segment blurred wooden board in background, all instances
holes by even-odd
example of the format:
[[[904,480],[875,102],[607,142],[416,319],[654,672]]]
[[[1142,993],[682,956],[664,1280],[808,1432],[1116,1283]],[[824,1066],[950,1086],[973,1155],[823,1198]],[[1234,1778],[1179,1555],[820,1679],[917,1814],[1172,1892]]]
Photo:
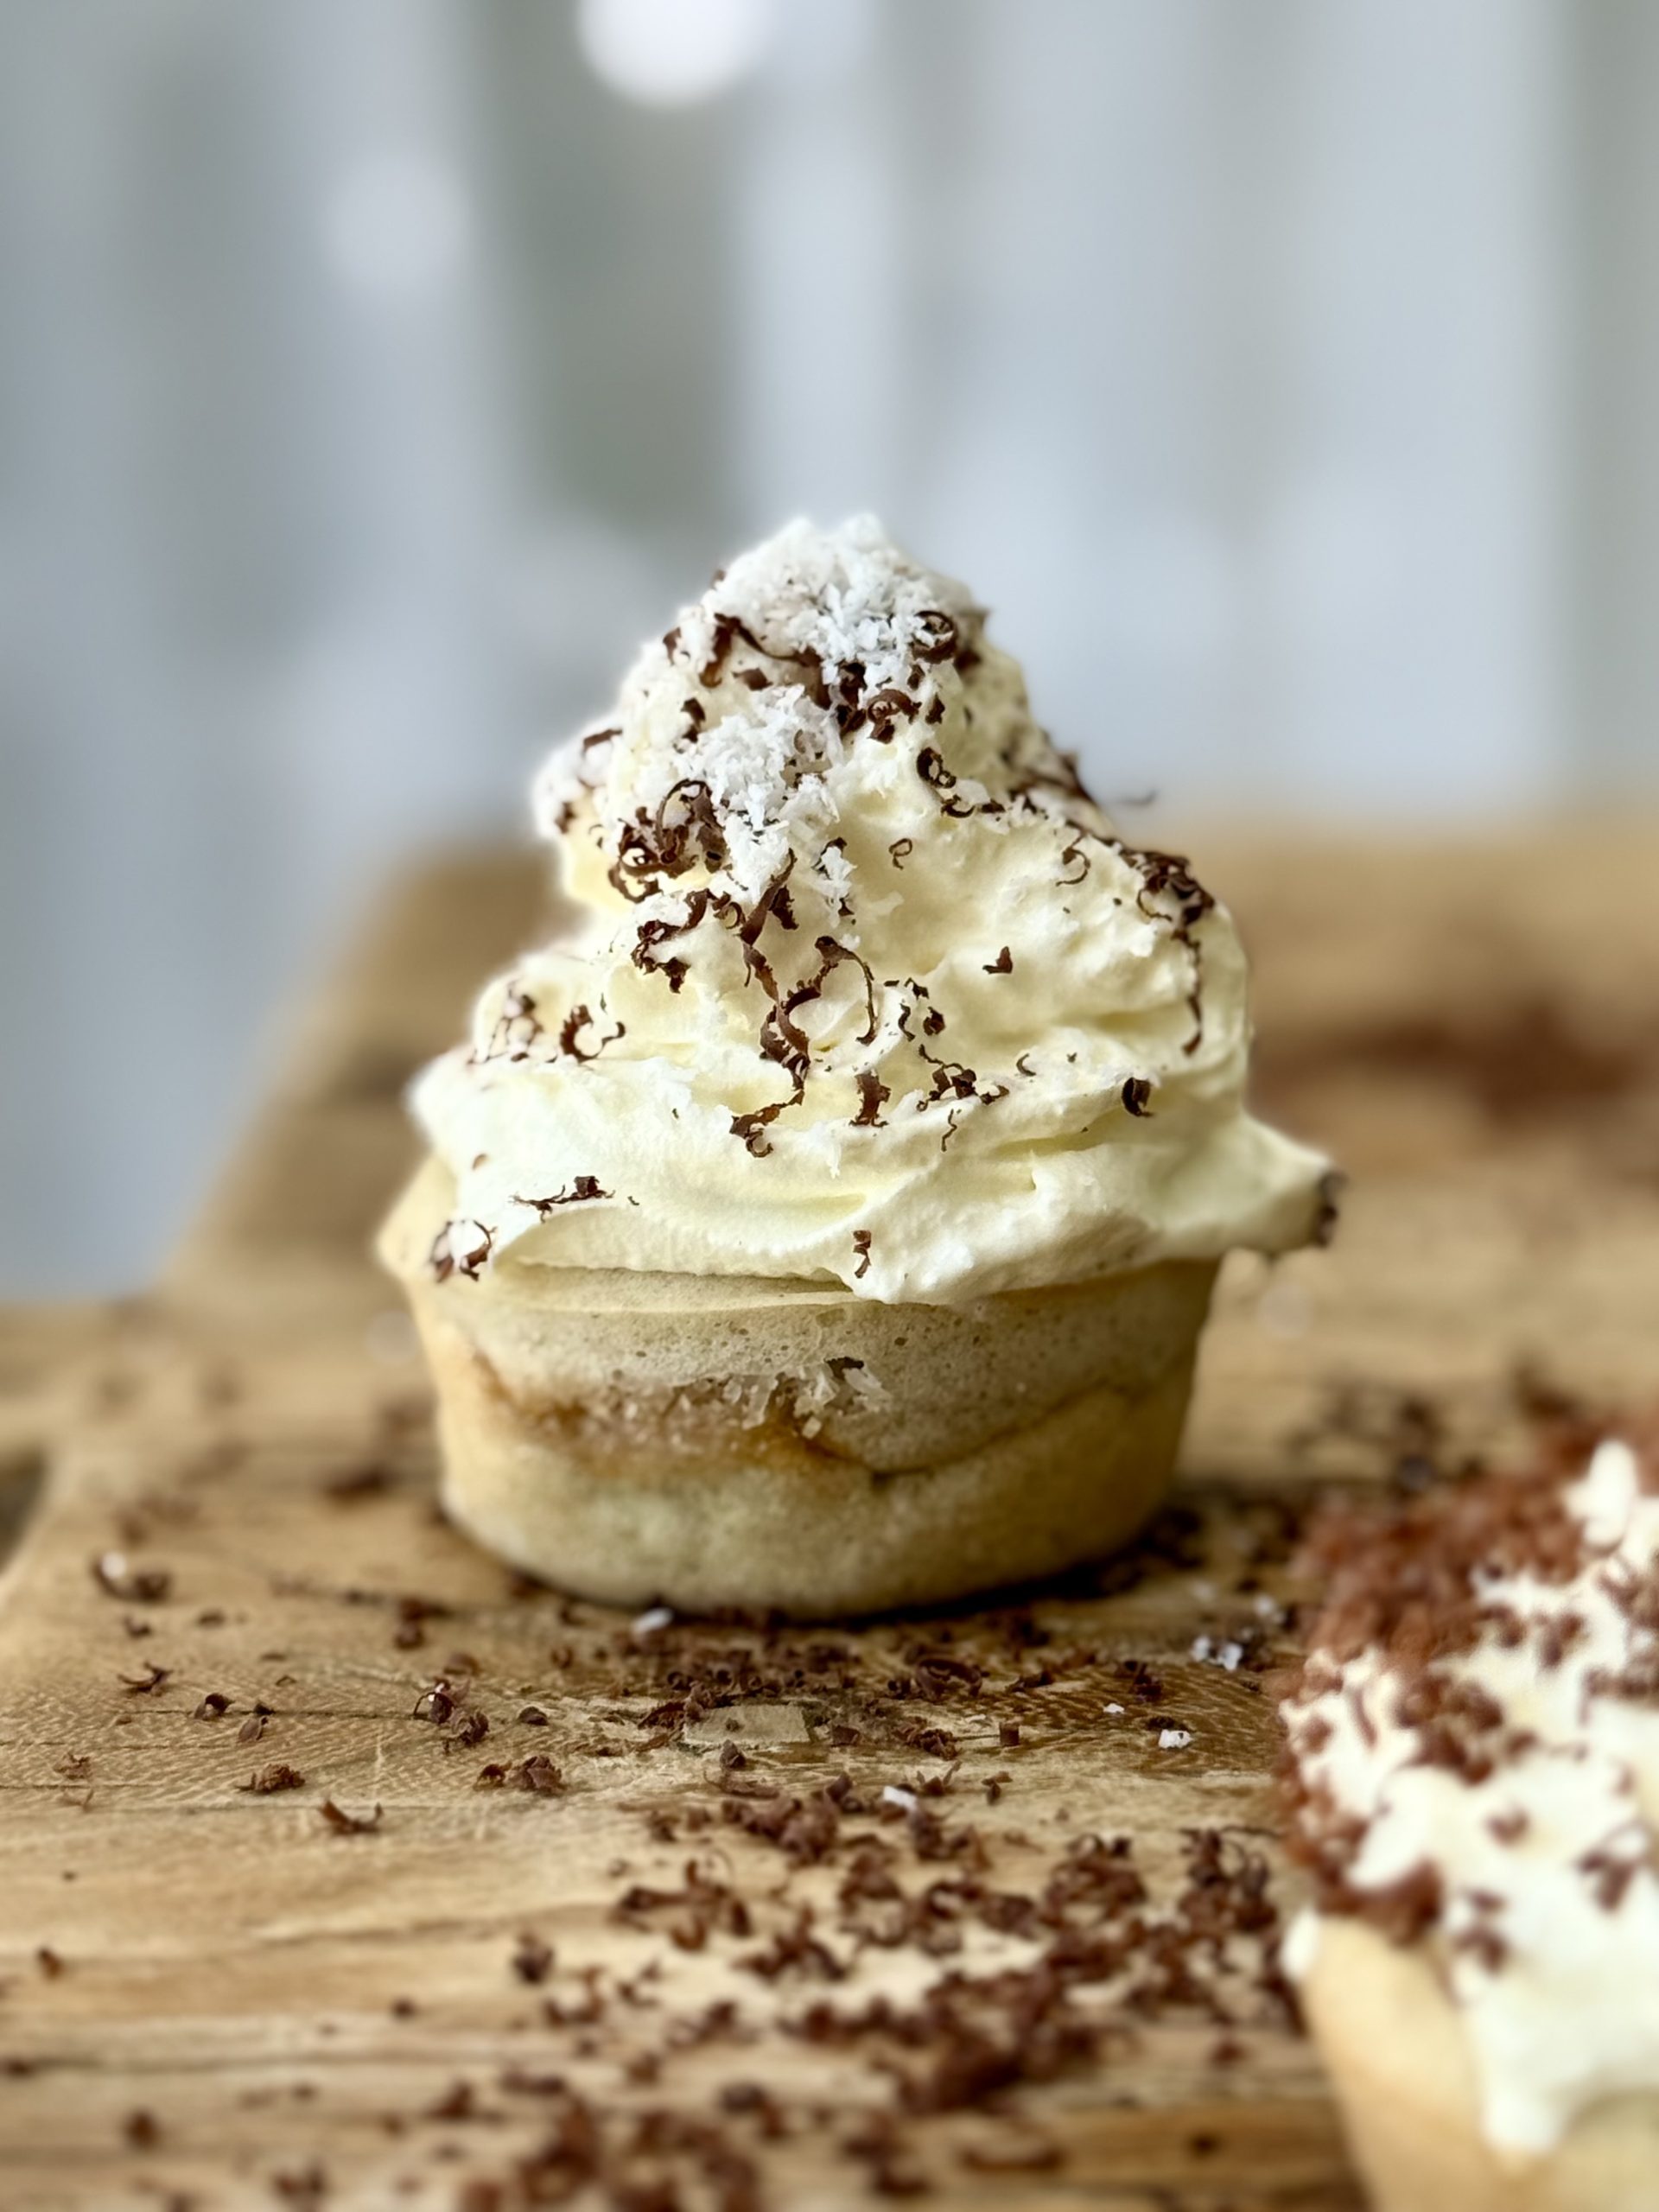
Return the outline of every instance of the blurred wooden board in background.
[[[990,1606],[823,1632],[628,1621],[520,1585],[435,1516],[423,1378],[366,1240],[412,1151],[398,1096],[410,1068],[457,1034],[472,990],[538,925],[538,865],[494,853],[433,864],[397,884],[300,1030],[258,1123],[156,1294],[117,1309],[0,1315],[0,1495],[21,1507],[51,1466],[0,1595],[0,2203],[36,2208],[432,2205],[494,2212],[532,2202],[832,2207],[925,2183],[936,2205],[1330,2212],[1356,2204],[1324,2087],[1247,1938],[1216,1953],[1213,1929],[1255,1916],[1257,1855],[1281,1909],[1295,1898],[1269,1834],[1274,1732],[1261,1669],[1287,1642],[1294,1529],[1317,1484],[1501,1447],[1515,1429],[1517,1368],[1611,1399],[1649,1393],[1659,1279],[1659,833],[1568,830],[1476,848],[1201,841],[1202,871],[1241,915],[1256,959],[1262,1108],[1334,1150],[1355,1177],[1337,1246],[1278,1265],[1230,1262],[1206,1344],[1179,1504],[1135,1561]]]

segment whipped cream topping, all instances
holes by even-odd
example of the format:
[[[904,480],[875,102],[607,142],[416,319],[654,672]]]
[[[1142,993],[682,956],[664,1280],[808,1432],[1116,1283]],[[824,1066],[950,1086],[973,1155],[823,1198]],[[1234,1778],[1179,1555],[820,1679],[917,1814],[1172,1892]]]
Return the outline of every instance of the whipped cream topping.
[[[1322,1912],[1359,1913],[1396,1941],[1425,1942],[1466,2027],[1489,2141],[1519,2159],[1548,2152],[1579,2113],[1605,2096],[1659,2088],[1659,1470],[1624,1440],[1603,1440],[1576,1481],[1481,1478],[1448,1498],[1408,1510],[1389,1530],[1362,1523],[1330,1566],[1332,1597],[1298,1689],[1281,1708],[1289,1734],[1295,1839],[1318,1878],[1318,1908],[1293,1929],[1284,1963],[1295,1978],[1312,1967]]]
[[[1273,1252],[1308,1240],[1328,1214],[1325,1162],[1251,1119],[1243,1106],[1249,1039],[1243,957],[1232,924],[1178,858],[1128,844],[1033,717],[1018,664],[987,640],[983,613],[963,588],[908,561],[868,518],[829,533],[797,522],[734,563],[636,662],[609,721],[561,748],[537,782],[537,823],[556,851],[572,918],[567,935],[527,955],[483,993],[469,1043],[430,1066],[413,1091],[415,1113],[455,1183],[454,1212],[433,1251],[440,1274],[514,1262],[836,1280],[874,1300],[947,1301],[1247,1246]]]

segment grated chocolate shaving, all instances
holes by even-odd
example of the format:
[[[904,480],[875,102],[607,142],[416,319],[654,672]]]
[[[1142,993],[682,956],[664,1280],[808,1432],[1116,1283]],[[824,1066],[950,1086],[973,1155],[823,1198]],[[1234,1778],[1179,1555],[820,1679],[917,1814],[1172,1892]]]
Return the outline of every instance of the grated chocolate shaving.
[[[538,1796],[552,1796],[564,1794],[568,1786],[558,1766],[545,1755],[537,1753],[510,1763],[487,1764],[480,1770],[474,1788],[512,1789]]]
[[[619,1040],[626,1034],[626,1025],[619,1021],[613,1030],[598,1039],[592,1050],[584,1050],[579,1040],[583,1029],[597,1027],[588,1008],[584,1003],[573,1007],[561,1027],[558,1046],[560,1052],[585,1064],[596,1060],[607,1046]]]
[[[256,1771],[246,1783],[237,1786],[245,1794],[267,1796],[288,1791],[305,1786],[305,1777],[287,1763],[276,1762]]]
[[[468,1281],[477,1281],[493,1247],[495,1231],[480,1222],[450,1220],[437,1232],[429,1255],[429,1265],[436,1280],[442,1283],[457,1273]],[[478,1231],[478,1242],[468,1242],[465,1249],[457,1252],[454,1247],[454,1233],[457,1230]]]
[[[378,1827],[382,1816],[382,1808],[378,1802],[367,1816],[353,1816],[344,1811],[331,1796],[324,1800],[318,1808],[320,1815],[332,1832],[346,1836],[372,1833]]]
[[[892,1097],[889,1087],[883,1084],[872,1069],[858,1071],[855,1078],[860,1101],[859,1111],[854,1120],[853,1126],[873,1128],[885,1126],[880,1118],[880,1109]]]
[[[615,1194],[601,1187],[595,1176],[578,1175],[569,1188],[543,1198],[529,1198],[515,1194],[514,1203],[531,1208],[543,1220],[553,1211],[567,1205],[590,1203],[610,1198]]]

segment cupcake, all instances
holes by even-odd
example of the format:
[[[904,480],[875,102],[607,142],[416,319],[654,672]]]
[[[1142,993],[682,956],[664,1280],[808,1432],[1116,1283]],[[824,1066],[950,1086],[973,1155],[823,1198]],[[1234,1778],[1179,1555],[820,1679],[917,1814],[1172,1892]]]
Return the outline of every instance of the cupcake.
[[[1231,1246],[1275,1253],[1316,1237],[1329,1215],[1326,1163],[1248,1115],[1245,965],[1232,924],[1179,858],[1127,842],[1032,716],[1018,664],[987,640],[983,610],[861,519],[831,533],[798,522],[733,563],[638,659],[609,717],[555,754],[537,786],[537,824],[557,854],[569,925],[485,989],[468,1042],[424,1071],[411,1096],[430,1154],[382,1232],[382,1257],[406,1286],[438,1389],[445,1504],[455,1521],[517,1565],[569,1589],[614,1602],[823,1615],[935,1599],[1052,1570],[1111,1549],[1145,1519],[1169,1477],[1215,1268]]]
[[[1381,2212],[1654,2212],[1659,2194],[1659,1460],[1615,1436],[1524,1476],[1488,1475],[1382,1514],[1351,1507],[1328,1516],[1312,1548],[1329,1592],[1303,1669],[1283,1707],[1292,1847],[1313,1874],[1314,1901],[1293,1928],[1284,1958],[1334,2082],[1356,2158]]]

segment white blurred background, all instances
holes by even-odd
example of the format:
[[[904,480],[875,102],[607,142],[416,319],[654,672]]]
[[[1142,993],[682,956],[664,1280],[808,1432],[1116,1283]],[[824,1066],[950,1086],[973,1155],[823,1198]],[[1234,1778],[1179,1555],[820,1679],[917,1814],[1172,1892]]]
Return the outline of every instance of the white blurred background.
[[[1438,823],[1622,801],[1659,775],[1659,8],[1647,0],[0,0],[0,1294],[117,1288],[144,1279],[223,1153],[259,1078],[259,1039],[398,854],[432,839],[520,830],[527,771],[543,747],[603,702],[632,647],[728,552],[792,512],[875,508],[923,556],[970,579],[1028,666],[1039,709],[1107,796],[1158,790],[1160,831],[1246,813]]]

